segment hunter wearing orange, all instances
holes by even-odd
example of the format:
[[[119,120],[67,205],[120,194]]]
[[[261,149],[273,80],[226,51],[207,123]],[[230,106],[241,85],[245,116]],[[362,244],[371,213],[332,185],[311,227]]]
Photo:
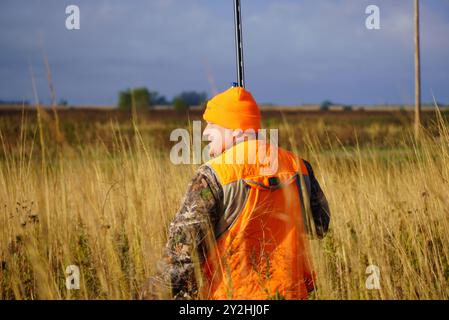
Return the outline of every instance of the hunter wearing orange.
[[[169,237],[165,250],[160,272],[153,282],[169,286],[175,299],[268,299],[272,298],[305,299],[314,286],[314,275],[307,237],[314,236],[322,237],[327,232],[330,218],[329,208],[325,197],[314,175],[310,164],[296,155],[264,140],[256,132],[262,127],[259,107],[249,92],[240,87],[233,87],[218,95],[208,102],[203,118],[208,124],[203,134],[210,140],[210,153],[214,158],[201,166],[190,184],[185,198],[169,229]]]

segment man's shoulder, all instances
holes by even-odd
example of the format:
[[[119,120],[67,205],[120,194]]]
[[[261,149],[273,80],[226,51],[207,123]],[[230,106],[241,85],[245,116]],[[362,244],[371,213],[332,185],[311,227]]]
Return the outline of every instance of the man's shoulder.
[[[303,162],[306,167],[309,174],[309,175],[313,175],[313,171],[312,166],[307,160],[303,159],[302,160]]]
[[[216,199],[220,199],[222,192],[222,185],[219,178],[214,170],[206,163],[200,166],[196,171],[195,177],[193,179],[194,182],[192,183],[196,185],[196,190],[198,187],[203,188],[210,189]]]
[[[218,180],[217,174],[210,164],[211,163],[205,163],[198,167],[198,168],[196,171],[196,175],[204,177],[209,180]]]
[[[309,175],[313,175],[313,171],[312,166],[309,161],[303,158],[298,154],[297,153],[287,149],[281,148],[283,147],[278,147],[278,150],[286,157],[290,159],[290,161],[296,162],[299,167],[300,165],[300,163],[303,162],[307,170]]]

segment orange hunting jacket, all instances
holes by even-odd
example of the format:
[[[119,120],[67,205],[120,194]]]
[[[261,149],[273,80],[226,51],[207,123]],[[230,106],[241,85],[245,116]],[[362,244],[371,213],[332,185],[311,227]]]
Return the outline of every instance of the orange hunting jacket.
[[[314,276],[307,235],[314,229],[309,197],[311,192],[309,174],[304,161],[294,154],[281,148],[274,147],[257,140],[251,140],[237,144],[206,164],[214,173],[223,189],[223,207],[215,227],[216,238],[203,264],[204,281],[202,289],[203,298],[212,299],[271,299],[275,298],[304,299],[313,288]],[[276,164],[269,168],[276,160]]]

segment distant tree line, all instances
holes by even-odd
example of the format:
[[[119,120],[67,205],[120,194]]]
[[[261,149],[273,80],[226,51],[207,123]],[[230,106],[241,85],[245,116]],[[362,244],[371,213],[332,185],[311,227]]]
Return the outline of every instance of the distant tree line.
[[[320,110],[323,111],[327,111],[331,108],[330,107],[337,105],[337,104],[329,100],[324,100],[320,105]],[[352,109],[353,109],[351,105],[343,105],[342,108],[345,111],[352,111]]]
[[[205,92],[185,91],[177,95],[170,101],[164,96],[159,94],[157,91],[151,91],[145,87],[140,87],[121,91],[119,92],[118,103],[119,109],[128,110],[134,105],[137,109],[145,109],[153,107],[156,105],[172,105],[177,110],[185,110],[192,106],[196,106],[203,105],[207,100],[207,95]]]
[[[22,101],[16,100],[0,100],[0,105],[29,105],[29,101],[27,100]]]
[[[31,103],[27,100],[20,101],[18,100],[1,100],[0,98],[0,105],[22,105],[29,106],[30,104]],[[66,106],[68,105],[68,101],[65,99],[60,99],[57,104],[57,105],[62,106]]]

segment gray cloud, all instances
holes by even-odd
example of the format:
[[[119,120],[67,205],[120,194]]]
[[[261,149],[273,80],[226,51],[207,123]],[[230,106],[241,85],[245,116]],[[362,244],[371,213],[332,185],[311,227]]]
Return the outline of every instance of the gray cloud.
[[[72,103],[114,104],[118,90],[143,84],[170,97],[183,90],[211,90],[205,65],[209,66],[219,90],[225,90],[235,77],[232,1],[178,0],[127,1],[109,0],[90,1],[86,0],[70,1],[53,0],[39,1],[7,0],[0,3],[0,39],[2,46],[0,53],[0,99],[31,99],[31,83],[28,67],[28,58],[33,62],[40,96],[48,102],[49,97],[40,44],[42,42],[49,57],[58,97],[67,99]],[[343,103],[409,103],[413,101],[413,51],[412,4],[408,1],[376,0],[381,10],[381,30],[371,32],[365,28],[365,8],[373,1],[333,0],[276,1],[244,0],[243,7],[246,76],[247,85],[258,101],[291,104],[321,101],[328,98]],[[446,40],[449,30],[449,2],[442,0],[423,2],[422,14],[423,62],[423,98],[430,102],[432,89],[439,101],[449,102],[449,44]],[[65,7],[69,4],[78,4],[81,11],[81,31],[67,31],[65,27]]]

